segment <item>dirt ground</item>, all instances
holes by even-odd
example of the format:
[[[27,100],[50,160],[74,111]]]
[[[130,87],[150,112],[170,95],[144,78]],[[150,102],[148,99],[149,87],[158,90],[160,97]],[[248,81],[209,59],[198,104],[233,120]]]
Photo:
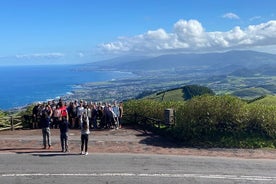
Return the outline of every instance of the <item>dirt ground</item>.
[[[89,148],[88,150],[90,154],[97,153],[125,153],[152,154],[183,155],[206,156],[215,156],[230,157],[256,159],[276,159],[276,150],[272,149],[219,149],[221,148],[203,149],[181,147],[159,136],[130,128],[123,128],[118,130],[101,130],[91,131],[89,138]],[[32,129],[28,130],[0,131],[0,153],[32,153],[55,152],[60,152],[61,150],[59,135],[59,129],[51,129],[52,149],[42,149],[42,134],[40,129]],[[76,154],[80,153],[80,130],[70,130],[69,135],[69,146],[70,154]]]

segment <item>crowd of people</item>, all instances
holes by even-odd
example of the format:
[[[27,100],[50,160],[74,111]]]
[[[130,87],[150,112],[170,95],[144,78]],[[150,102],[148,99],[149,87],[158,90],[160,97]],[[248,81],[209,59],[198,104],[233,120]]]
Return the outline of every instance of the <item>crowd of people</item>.
[[[88,154],[87,150],[90,130],[95,129],[117,129],[121,128],[121,119],[123,115],[123,104],[121,101],[119,104],[114,100],[113,104],[107,103],[100,103],[92,102],[88,103],[88,101],[78,100],[67,102],[60,99],[57,101],[50,101],[42,103],[38,103],[34,106],[32,114],[33,115],[32,128],[41,128],[43,137],[43,148],[46,149],[46,148],[51,149],[51,139],[50,128],[60,128],[60,136],[62,152],[68,152],[68,129],[81,129],[81,154]]]
[[[44,117],[43,117],[47,112],[50,122],[51,128],[59,128],[59,125],[63,117],[66,117],[69,123],[69,127],[72,129],[76,128],[80,128],[81,122],[85,120],[89,122],[89,129],[109,128],[113,128],[117,129],[121,127],[120,121],[122,117],[123,113],[123,106],[122,101],[118,104],[115,100],[112,105],[111,103],[93,102],[88,103],[87,101],[77,100],[69,102],[60,100],[55,102],[55,100],[42,103],[38,103],[34,106],[32,116],[33,114],[32,128],[41,128],[42,124],[41,122]]]

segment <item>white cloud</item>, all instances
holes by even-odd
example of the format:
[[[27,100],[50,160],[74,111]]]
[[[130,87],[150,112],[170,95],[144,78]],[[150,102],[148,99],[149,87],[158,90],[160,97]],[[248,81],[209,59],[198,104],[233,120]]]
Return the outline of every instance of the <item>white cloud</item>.
[[[21,58],[25,59],[23,58],[30,59],[38,58],[49,59],[60,58],[66,56],[62,53],[58,53],[57,52],[53,53],[40,53],[28,54],[24,54],[16,55],[15,57],[19,59],[23,59]]]
[[[231,13],[227,13],[222,16],[223,18],[234,19],[240,19],[240,17],[239,16],[235,14],[230,12]]]
[[[68,55],[66,55],[62,53],[56,52],[52,52],[54,53],[40,53],[26,54],[22,54],[6,56],[0,57],[0,65],[31,65],[29,64],[35,65],[39,65],[44,64],[42,65],[53,64],[66,64],[68,60]]]
[[[261,46],[276,45],[276,20],[272,20],[268,22],[257,25],[251,25],[243,29],[237,26],[226,32],[214,31],[216,32],[206,32],[204,28],[198,20],[180,20],[173,25],[173,30],[170,34],[163,29],[151,30],[139,35],[132,37],[120,37],[117,41],[103,44],[100,45],[100,49],[104,52],[110,54],[129,54],[133,53],[154,54],[170,52],[194,52],[217,51],[245,48],[247,49]]]
[[[257,20],[263,18],[260,16],[255,16],[253,17],[252,17],[248,20],[252,21]]]

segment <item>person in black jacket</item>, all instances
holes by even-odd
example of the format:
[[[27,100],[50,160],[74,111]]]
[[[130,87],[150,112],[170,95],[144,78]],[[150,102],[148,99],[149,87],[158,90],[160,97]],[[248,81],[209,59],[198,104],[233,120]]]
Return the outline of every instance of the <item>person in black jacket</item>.
[[[42,148],[46,149],[46,145],[48,144],[48,149],[51,149],[51,141],[50,124],[50,119],[52,115],[52,110],[50,106],[44,104],[42,108],[41,115],[41,120],[40,118],[42,131],[43,139],[43,143],[44,147]]]
[[[62,121],[60,123],[60,127],[59,125],[60,131],[60,137],[62,152],[69,152],[68,145],[68,137],[69,123],[66,117],[62,117]]]

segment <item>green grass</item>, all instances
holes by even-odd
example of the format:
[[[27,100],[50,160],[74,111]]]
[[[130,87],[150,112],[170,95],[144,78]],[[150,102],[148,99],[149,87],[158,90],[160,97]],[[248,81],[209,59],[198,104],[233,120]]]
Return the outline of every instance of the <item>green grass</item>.
[[[165,96],[164,97],[164,101],[181,101],[185,100],[183,98],[184,93],[183,95],[183,91],[182,89],[178,89],[170,92],[166,92]]]
[[[253,88],[247,88],[238,90],[232,93],[232,95],[237,96],[241,98],[248,99],[258,97],[258,96],[269,95],[271,94],[271,92],[263,88],[257,88],[251,87]]]
[[[252,103],[254,103],[254,104],[269,105],[276,105],[276,96],[274,95],[267,95],[265,98],[258,100]]]
[[[214,95],[215,93],[210,89],[206,87],[197,85],[189,85],[178,88],[174,88],[169,90],[157,92],[158,93],[151,94],[147,96],[143,97],[143,99],[147,99],[159,101],[169,102],[173,101],[176,102],[188,100],[195,96],[200,96],[204,94],[209,94]]]
[[[143,98],[144,99],[151,99],[159,101],[184,101],[183,95],[183,91],[181,87],[180,89],[178,89],[167,91],[156,93],[150,95]]]

